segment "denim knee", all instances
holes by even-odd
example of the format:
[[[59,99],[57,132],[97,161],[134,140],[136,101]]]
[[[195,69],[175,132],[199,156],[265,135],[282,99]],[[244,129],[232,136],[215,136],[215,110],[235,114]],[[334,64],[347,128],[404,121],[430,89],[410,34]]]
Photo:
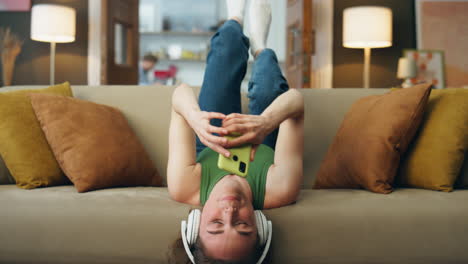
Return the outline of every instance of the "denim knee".
[[[251,82],[249,85],[249,90],[248,95],[250,107],[248,108],[257,107],[265,108],[268,107],[282,92],[275,91],[273,84],[263,84],[260,86],[255,84]]]
[[[218,31],[213,38],[212,43],[212,47],[219,45],[223,47],[217,51],[231,52],[235,55],[239,56],[239,54],[246,53],[248,57],[249,40],[243,33],[242,28],[238,22],[231,20],[227,20],[223,25]]]
[[[218,30],[218,32],[223,35],[226,34],[232,35],[243,36],[243,31],[241,26],[237,21],[231,20],[227,20]]]

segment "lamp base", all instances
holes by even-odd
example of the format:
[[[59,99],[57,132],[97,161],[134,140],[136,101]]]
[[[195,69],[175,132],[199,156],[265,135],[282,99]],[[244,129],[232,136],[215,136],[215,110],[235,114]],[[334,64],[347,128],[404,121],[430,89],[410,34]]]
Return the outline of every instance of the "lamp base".
[[[56,44],[55,42],[51,42],[50,45],[50,85],[54,85],[55,83],[55,64]]]
[[[364,65],[363,78],[364,88],[369,88],[370,86],[370,71],[371,53],[371,48],[364,48]]]
[[[401,85],[402,88],[408,88],[413,86],[413,83],[412,83],[410,78],[406,78],[402,84]]]

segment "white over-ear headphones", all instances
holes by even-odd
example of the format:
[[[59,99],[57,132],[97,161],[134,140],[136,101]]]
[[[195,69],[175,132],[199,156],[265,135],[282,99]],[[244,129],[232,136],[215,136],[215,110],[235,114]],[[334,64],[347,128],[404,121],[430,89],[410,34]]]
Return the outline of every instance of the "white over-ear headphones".
[[[181,221],[181,233],[184,247],[187,254],[192,263],[195,264],[194,256],[189,248],[196,243],[198,236],[200,224],[201,214],[201,210],[195,209],[190,212],[187,221]],[[259,244],[265,248],[260,258],[257,263],[258,264],[262,263],[266,256],[268,252],[271,243],[272,237],[272,225],[271,221],[267,220],[264,214],[259,210],[254,210],[255,216],[256,224],[258,232]]]

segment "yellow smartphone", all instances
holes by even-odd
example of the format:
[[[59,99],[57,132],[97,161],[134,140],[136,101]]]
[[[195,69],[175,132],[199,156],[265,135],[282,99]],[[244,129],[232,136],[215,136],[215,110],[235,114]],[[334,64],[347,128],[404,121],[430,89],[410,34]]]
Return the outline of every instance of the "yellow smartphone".
[[[251,144],[245,144],[245,145],[234,148],[229,149],[231,154],[229,158],[227,158],[223,155],[219,154],[217,166],[219,168],[239,176],[245,177],[247,176],[250,163],[250,157],[252,146]],[[241,135],[230,135],[224,137],[229,140],[231,140]]]

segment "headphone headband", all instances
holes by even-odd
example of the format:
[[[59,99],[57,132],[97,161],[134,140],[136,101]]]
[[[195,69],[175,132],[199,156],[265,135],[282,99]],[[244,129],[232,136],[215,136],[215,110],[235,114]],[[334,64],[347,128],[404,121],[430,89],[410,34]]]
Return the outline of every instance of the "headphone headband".
[[[184,248],[191,262],[195,264],[194,256],[189,248],[196,243],[198,236],[200,223],[201,213],[200,209],[195,209],[190,212],[187,222],[184,219],[181,223],[181,234]],[[261,246],[265,246],[263,252],[257,264],[261,264],[266,257],[268,251],[271,244],[272,236],[272,222],[266,219],[265,215],[259,210],[255,210],[255,219],[257,227],[259,241]]]

